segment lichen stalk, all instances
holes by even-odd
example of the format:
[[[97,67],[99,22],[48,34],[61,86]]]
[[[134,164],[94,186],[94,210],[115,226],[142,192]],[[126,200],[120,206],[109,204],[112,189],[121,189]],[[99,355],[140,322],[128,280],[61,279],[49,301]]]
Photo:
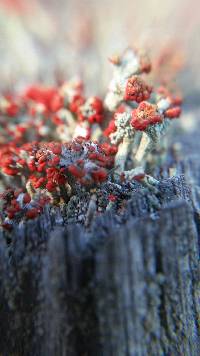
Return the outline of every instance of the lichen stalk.
[[[147,156],[152,150],[155,146],[154,142],[151,139],[145,132],[143,132],[141,140],[139,146],[135,155],[135,163],[140,165],[143,161],[143,165]]]
[[[115,162],[116,172],[120,174],[121,173],[124,171],[126,163],[127,158],[130,151],[131,146],[131,142],[129,138],[125,137],[118,147],[118,151],[115,157]]]

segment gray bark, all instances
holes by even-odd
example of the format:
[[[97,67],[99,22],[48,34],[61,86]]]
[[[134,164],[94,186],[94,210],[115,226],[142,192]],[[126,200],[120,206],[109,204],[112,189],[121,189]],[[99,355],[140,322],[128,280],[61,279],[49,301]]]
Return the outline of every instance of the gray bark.
[[[147,194],[145,190],[135,192],[122,216],[117,216],[110,210],[96,219],[89,230],[77,225],[62,226],[62,219],[58,211],[54,214],[47,209],[36,222],[30,222],[13,233],[12,242],[6,240],[4,235],[0,235],[0,274],[1,278],[0,291],[0,352],[4,355],[40,355],[44,356],[87,355],[141,356],[150,355],[199,355],[199,342],[200,298],[198,252],[198,235],[195,223],[197,211],[195,210],[194,195],[184,181],[183,176],[163,180],[160,184],[158,197],[151,193]]]
[[[163,209],[158,220],[146,218],[134,223],[129,223],[122,229],[110,232],[109,240],[97,254],[96,261],[97,293],[97,303],[103,349],[105,355],[199,355],[199,349],[198,318],[200,314],[198,297],[196,293],[199,289],[198,271],[198,250],[197,235],[191,211],[185,202],[180,202]]]

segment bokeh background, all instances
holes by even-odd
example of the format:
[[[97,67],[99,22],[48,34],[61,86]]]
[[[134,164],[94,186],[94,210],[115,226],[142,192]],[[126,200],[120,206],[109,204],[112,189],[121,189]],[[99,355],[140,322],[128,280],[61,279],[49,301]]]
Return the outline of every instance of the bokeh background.
[[[184,94],[191,100],[198,102],[200,87],[199,62],[200,54],[200,0],[170,0],[164,1],[154,0],[23,0],[0,0],[0,89],[20,89],[31,82],[43,81],[48,84],[78,75],[85,80],[87,89],[90,93],[95,94],[103,92],[111,75],[111,70],[107,58],[113,54],[118,52],[131,45],[147,49],[155,62],[161,54],[165,57],[172,49],[175,54],[170,57],[172,64],[182,69],[177,79],[180,83]]]

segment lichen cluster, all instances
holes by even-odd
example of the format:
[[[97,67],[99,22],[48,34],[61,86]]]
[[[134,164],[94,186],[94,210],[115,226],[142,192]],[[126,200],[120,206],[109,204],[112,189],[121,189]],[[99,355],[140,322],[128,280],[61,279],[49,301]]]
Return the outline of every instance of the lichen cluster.
[[[48,87],[41,85],[34,85],[19,93],[5,93],[0,98],[0,165],[1,203],[2,209],[0,217],[2,226],[10,230],[15,226],[21,224],[28,219],[36,218],[43,210],[46,205],[51,206],[70,207],[82,196],[87,197],[86,209],[84,223],[88,225],[92,215],[103,210],[112,208],[115,203],[123,204],[123,193],[117,194],[121,186],[140,181],[144,185],[155,185],[156,181],[146,174],[146,162],[153,150],[159,147],[160,141],[175,118],[179,117],[181,111],[180,107],[181,99],[164,87],[153,87],[152,83],[146,83],[146,75],[151,71],[151,64],[147,56],[132,49],[128,49],[120,56],[113,56],[110,60],[114,68],[113,76],[104,99],[97,96],[85,97],[83,83],[79,80],[72,80],[55,87]]]

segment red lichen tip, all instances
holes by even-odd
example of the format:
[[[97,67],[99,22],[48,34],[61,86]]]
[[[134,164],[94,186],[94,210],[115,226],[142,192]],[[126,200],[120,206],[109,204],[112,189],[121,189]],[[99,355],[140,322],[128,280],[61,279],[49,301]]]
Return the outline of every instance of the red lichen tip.
[[[117,200],[117,196],[113,194],[109,194],[108,196],[108,200],[111,202],[115,202]]]
[[[26,218],[29,219],[33,219],[37,217],[39,212],[38,213],[38,209],[34,208],[31,209],[26,212]]]
[[[144,82],[144,80],[137,76],[132,76],[132,77],[128,79],[125,91],[124,100],[131,101],[135,101],[138,103],[142,102],[143,101],[149,99],[150,96],[152,91],[152,87],[148,85]]]
[[[51,87],[47,87],[39,85],[28,87],[24,94],[24,99],[27,100],[31,100],[34,102],[44,105],[44,106],[47,111],[54,112],[58,111],[59,109],[63,107],[64,103],[64,99],[63,98],[59,93],[57,89],[58,88]]]
[[[158,112],[157,109],[156,105],[151,104],[147,102],[142,102],[138,107],[138,108],[133,110],[132,112],[132,116],[131,125],[137,130],[145,131],[144,130],[150,125],[154,125],[163,121],[163,115]]]
[[[171,119],[178,118],[180,116],[181,112],[181,108],[178,106],[176,107],[169,108],[169,109],[165,111],[164,116],[167,118]]]
[[[103,112],[103,103],[101,99],[95,96],[88,98],[86,102],[78,108],[77,112],[78,116],[78,119],[81,121],[87,120],[90,124],[98,123],[98,124],[102,123],[104,117]]]

